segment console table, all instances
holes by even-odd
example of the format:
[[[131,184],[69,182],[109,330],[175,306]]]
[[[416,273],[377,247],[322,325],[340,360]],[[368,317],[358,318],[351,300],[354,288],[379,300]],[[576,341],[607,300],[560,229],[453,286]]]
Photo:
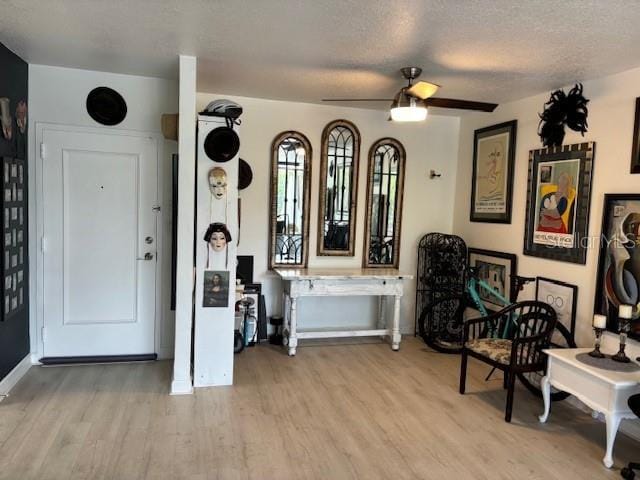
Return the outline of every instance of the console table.
[[[284,341],[290,356],[295,355],[299,339],[307,339],[368,336],[389,336],[393,350],[398,350],[401,339],[399,326],[400,320],[400,304],[403,293],[403,280],[413,278],[413,275],[402,274],[396,269],[373,268],[365,269],[329,269],[312,268],[308,269],[274,269],[283,282]],[[334,329],[298,329],[298,298],[305,296],[379,296],[379,308],[377,328],[365,329],[342,328]],[[390,327],[385,318],[386,300],[389,296],[394,297],[393,317]]]
[[[544,351],[548,356],[547,374],[542,380],[542,387],[544,402],[544,413],[538,418],[543,424],[548,419],[551,401],[550,396],[551,387],[571,393],[594,411],[594,418],[599,411],[604,414],[606,422],[606,452],[602,462],[608,468],[613,467],[613,449],[616,436],[621,420],[625,418],[632,419],[636,417],[628,406],[627,401],[630,396],[640,392],[640,372],[626,373],[606,370],[586,365],[575,358],[578,354],[590,351],[590,348],[579,348],[575,349],[549,349]]]

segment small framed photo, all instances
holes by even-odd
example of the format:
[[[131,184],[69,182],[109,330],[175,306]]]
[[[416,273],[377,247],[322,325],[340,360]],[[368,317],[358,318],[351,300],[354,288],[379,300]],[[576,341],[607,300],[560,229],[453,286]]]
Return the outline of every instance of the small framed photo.
[[[557,321],[567,328],[573,338],[575,338],[575,330],[577,303],[578,286],[560,281],[543,277],[536,277],[536,300],[546,303],[552,306],[557,315]],[[558,345],[563,344],[558,341]]]
[[[229,271],[222,271],[204,270],[203,301],[203,307],[228,307],[229,303]]]
[[[511,223],[512,195],[517,127],[517,120],[511,121],[475,130],[474,135],[474,143],[470,221],[475,222],[500,223]]]
[[[526,222],[523,254],[549,259],[580,264],[585,264],[588,244],[588,230],[593,164],[595,153],[595,143],[590,142],[580,144],[566,145],[529,151]]]
[[[502,309],[505,305],[511,303],[515,298],[517,267],[517,258],[515,254],[481,249],[468,248],[468,264],[470,268],[475,268],[479,280],[483,281],[487,284],[501,296],[499,297],[487,289],[480,286],[478,288],[478,293],[486,308],[495,311]]]

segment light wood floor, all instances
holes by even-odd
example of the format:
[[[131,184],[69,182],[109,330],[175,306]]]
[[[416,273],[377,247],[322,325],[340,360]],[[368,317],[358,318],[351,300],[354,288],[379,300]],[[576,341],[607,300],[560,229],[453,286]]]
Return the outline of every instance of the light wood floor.
[[[418,341],[409,337],[397,354],[381,343],[300,347],[296,358],[288,358],[282,350],[269,346],[252,347],[236,357],[236,386],[198,390],[194,396],[169,397],[170,362],[124,365],[33,368],[0,405],[0,480],[57,479],[293,479],[415,479],[578,479],[619,478],[619,468],[633,456],[640,461],[640,444],[620,434],[616,447],[616,468],[608,472],[602,465],[605,426],[566,404],[553,404],[550,424],[538,425],[541,402],[522,389],[517,391],[512,425],[503,422],[504,394],[500,378],[484,383],[487,367],[470,359],[470,377],[465,397],[457,393],[459,358],[430,352]]]

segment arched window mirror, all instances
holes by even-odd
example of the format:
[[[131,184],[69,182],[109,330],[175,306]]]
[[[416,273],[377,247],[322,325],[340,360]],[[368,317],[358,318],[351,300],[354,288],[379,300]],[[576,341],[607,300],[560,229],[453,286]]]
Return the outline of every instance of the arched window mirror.
[[[335,120],[327,125],[323,131],[322,138],[320,183],[319,195],[317,255],[324,255],[353,256],[356,219],[357,191],[357,185],[359,158],[360,136],[359,131],[353,123],[345,120]]]
[[[270,268],[283,267],[306,267],[308,258],[309,216],[311,164],[312,149],[309,140],[303,134],[293,131],[288,131],[277,135],[272,144],[271,201],[270,222]]]
[[[404,148],[400,142],[392,138],[383,138],[374,143],[369,153],[366,224],[365,232],[363,262],[363,267],[377,267],[398,268],[399,256],[405,162],[406,156]]]

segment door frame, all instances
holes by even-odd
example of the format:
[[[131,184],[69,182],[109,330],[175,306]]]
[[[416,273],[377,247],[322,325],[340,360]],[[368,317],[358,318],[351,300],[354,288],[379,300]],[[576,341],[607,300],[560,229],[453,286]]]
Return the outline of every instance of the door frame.
[[[35,140],[33,160],[28,163],[35,169],[35,175],[29,171],[30,176],[35,179],[34,188],[29,190],[29,205],[33,207],[34,214],[29,217],[36,218],[34,222],[29,221],[31,227],[29,231],[30,290],[36,294],[31,295],[32,300],[30,305],[29,326],[32,347],[31,356],[32,364],[40,364],[40,360],[44,354],[44,343],[42,334],[44,326],[44,253],[42,249],[42,240],[44,233],[43,202],[43,159],[40,147],[42,143],[45,131],[59,131],[71,133],[106,134],[153,139],[156,145],[157,176],[156,181],[156,200],[160,210],[157,215],[156,228],[157,243],[155,281],[154,349],[159,358],[163,358],[162,351],[162,269],[164,262],[163,247],[163,218],[165,214],[163,207],[163,174],[161,160],[164,156],[164,145],[160,133],[133,130],[115,129],[103,127],[90,127],[42,122],[35,122]]]

